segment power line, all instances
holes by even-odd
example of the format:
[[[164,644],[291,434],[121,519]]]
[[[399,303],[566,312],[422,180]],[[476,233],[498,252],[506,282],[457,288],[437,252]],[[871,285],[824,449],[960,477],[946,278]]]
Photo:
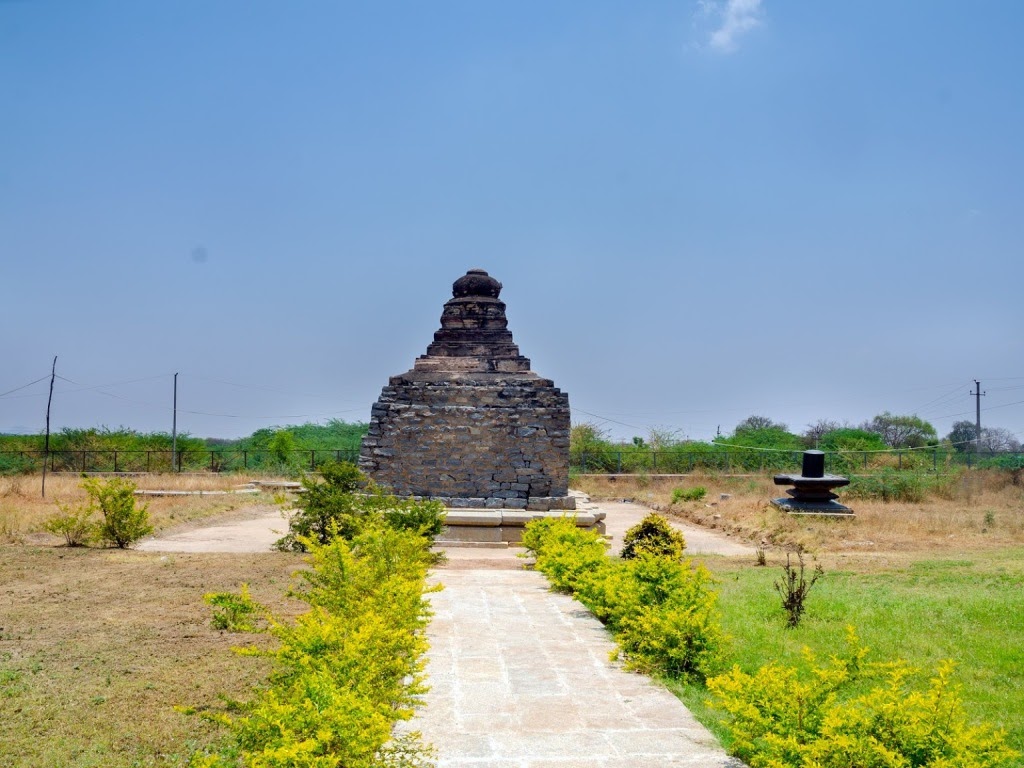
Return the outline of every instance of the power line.
[[[645,429],[646,427],[629,424],[592,413],[579,408],[573,408],[574,411],[608,422],[631,428],[632,429]]]
[[[0,397],[4,397],[13,393],[21,390],[43,381],[50,377],[49,375],[46,375],[29,383],[15,388],[4,393],[0,393]]]

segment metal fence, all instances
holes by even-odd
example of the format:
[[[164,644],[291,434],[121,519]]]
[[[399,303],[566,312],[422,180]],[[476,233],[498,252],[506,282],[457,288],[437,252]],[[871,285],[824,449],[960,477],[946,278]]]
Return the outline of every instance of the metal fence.
[[[669,449],[661,451],[641,450],[621,450],[571,451],[570,471],[585,474],[688,474],[699,470],[726,474],[735,473],[799,472],[802,465],[802,451],[749,450],[725,447],[699,451]],[[852,474],[890,469],[941,472],[961,468],[996,468],[1018,470],[1024,467],[1024,452],[959,452],[942,448],[884,451],[860,451],[824,452],[826,472],[834,474]]]
[[[328,461],[358,461],[359,448],[294,450],[289,452],[220,448],[209,450],[87,450],[31,451],[0,451],[0,474],[38,473],[46,462],[47,471],[85,473],[234,472],[264,472],[313,471]],[[704,451],[668,450],[619,450],[571,451],[570,471],[583,474],[686,474],[698,471],[732,474],[800,471],[802,461],[802,451],[757,451],[723,447]],[[825,452],[826,471],[835,474],[854,474],[887,469],[941,472],[963,467],[996,468],[1019,470],[1024,468],[1024,453],[1002,452],[962,452],[936,448],[878,452]]]
[[[222,449],[177,451],[163,450],[92,450],[40,451],[0,451],[0,474],[28,473],[41,471],[45,462],[48,472],[98,473],[223,472],[256,471],[275,472],[301,470],[315,471],[322,464],[332,461],[357,461],[359,453],[357,448],[298,450],[284,452]]]

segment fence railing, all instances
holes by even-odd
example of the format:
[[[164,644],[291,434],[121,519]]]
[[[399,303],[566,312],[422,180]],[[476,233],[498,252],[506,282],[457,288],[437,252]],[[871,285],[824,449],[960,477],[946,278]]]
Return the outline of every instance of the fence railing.
[[[313,471],[328,461],[358,461],[358,448],[297,450],[285,452],[264,450],[237,450],[224,448],[208,450],[108,450],[0,451],[0,474],[16,474],[42,471],[44,460],[48,471],[86,473],[178,472]],[[756,451],[732,448],[700,451],[670,450],[619,450],[571,451],[570,471],[585,474],[687,474],[697,471],[733,473],[800,472],[802,451]],[[875,451],[825,452],[826,471],[835,474],[854,474],[886,469],[942,472],[961,467],[988,467],[1018,470],[1024,468],[1024,452],[960,452],[936,448],[879,452]]]
[[[193,472],[286,471],[298,469],[314,471],[322,464],[332,461],[357,461],[359,453],[357,448],[340,449],[318,449],[286,451],[214,449],[178,451],[162,450],[86,450],[38,451],[0,451],[0,474],[28,473],[42,471],[44,460],[48,471],[86,473],[97,472],[126,473]]]
[[[799,472],[802,465],[802,451],[783,451],[722,448],[713,450],[693,451],[671,449],[662,451],[622,450],[572,451],[570,458],[570,471],[581,473],[608,474],[687,474],[698,471],[733,473]],[[826,472],[834,474],[852,474],[886,469],[942,472],[961,467],[1024,469],[1024,452],[959,452],[942,448],[885,451],[856,451],[824,452]]]

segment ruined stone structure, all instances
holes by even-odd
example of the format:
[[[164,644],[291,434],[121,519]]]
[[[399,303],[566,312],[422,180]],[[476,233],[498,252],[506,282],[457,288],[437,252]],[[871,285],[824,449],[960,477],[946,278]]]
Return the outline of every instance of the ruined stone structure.
[[[398,495],[437,499],[449,507],[547,511],[575,508],[574,499],[567,495],[570,417],[568,396],[530,370],[530,361],[521,355],[507,326],[504,302],[498,299],[502,284],[480,269],[470,270],[453,284],[453,297],[444,305],[440,331],[410,371],[391,378],[372,410],[369,431],[362,443],[359,468]]]

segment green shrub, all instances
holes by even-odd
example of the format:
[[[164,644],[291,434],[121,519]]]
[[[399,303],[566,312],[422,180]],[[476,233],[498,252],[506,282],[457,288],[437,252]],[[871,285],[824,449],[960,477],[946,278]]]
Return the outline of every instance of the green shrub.
[[[678,487],[673,489],[671,500],[673,504],[685,501],[700,501],[704,499],[707,493],[707,489],[702,486],[697,486],[690,488],[686,488]]]
[[[549,517],[531,521],[525,528],[521,544],[536,557],[535,567],[546,575],[555,589],[572,593],[577,589],[580,579],[591,572],[602,568],[608,559],[606,555],[607,543],[599,533],[580,529],[572,517]]]
[[[624,571],[626,585],[610,625],[630,668],[674,678],[701,680],[719,670],[726,641],[721,629],[717,609],[717,594],[712,588],[711,574],[702,565],[694,568],[677,560],[646,553],[635,559],[612,565]]]
[[[214,608],[211,623],[214,628],[234,632],[252,632],[257,630],[254,620],[262,610],[261,606],[252,600],[248,590],[248,584],[242,583],[239,594],[229,593],[208,593],[203,596],[204,601]]]
[[[631,559],[618,560],[606,556],[605,543],[598,533],[580,530],[570,518],[547,518],[529,522],[524,532],[523,543],[536,557],[536,567],[546,575],[554,588],[570,592],[593,612],[612,631],[628,667],[671,677],[701,680],[718,669],[726,639],[721,631],[716,607],[717,595],[711,588],[712,578],[704,567],[693,568],[676,555],[668,557],[641,550]]]
[[[706,681],[716,706],[727,713],[726,726],[731,737],[730,751],[754,768],[835,768],[861,766],[868,768],[907,768],[911,766],[989,768],[1007,765],[1020,754],[1007,747],[1003,733],[984,725],[968,725],[956,687],[952,682],[952,662],[940,664],[926,691],[916,690],[909,684],[914,671],[904,663],[865,664],[868,649],[861,646],[852,628],[848,629],[849,654],[820,665],[811,651],[806,649],[802,666],[787,666],[772,662],[750,675],[735,667],[729,672]]]
[[[86,507],[91,511],[99,510],[103,516],[96,530],[96,537],[107,544],[123,549],[152,532],[153,528],[148,521],[148,504],[136,508],[135,483],[122,478],[112,478],[108,480],[97,478],[85,478],[81,484],[89,499]]]
[[[656,513],[650,513],[642,521],[625,532],[621,556],[625,559],[632,559],[643,553],[665,556],[676,560],[680,559],[685,548],[685,539],[682,533],[674,528],[665,517]]]
[[[324,546],[309,540],[310,568],[297,574],[302,580],[293,593],[311,607],[291,624],[270,620],[270,631],[280,643],[275,650],[242,649],[243,654],[269,657],[276,667],[268,686],[260,688],[251,702],[239,705],[239,714],[221,713],[207,717],[228,727],[232,739],[218,754],[193,756],[191,764],[197,768],[226,768],[244,764],[263,768],[290,766],[364,768],[381,765],[410,766],[422,765],[428,753],[414,733],[391,742],[394,723],[410,718],[425,689],[423,656],[427,647],[424,631],[430,614],[423,593],[430,557],[428,541],[414,532],[378,525],[366,527],[350,542],[339,537]]]
[[[852,478],[846,493],[852,498],[879,500],[888,502],[893,501],[916,503],[925,500],[926,481],[920,473],[887,469],[877,473]]]
[[[92,518],[96,508],[90,504],[82,505],[75,507],[69,505],[57,504],[63,514],[51,518],[44,523],[44,529],[53,534],[63,536],[68,547],[85,546],[96,538],[98,531],[97,522]]]
[[[440,533],[444,526],[444,508],[438,501],[417,501],[392,496],[368,479],[353,464],[345,462],[330,462],[321,467],[322,480],[307,477],[302,480],[305,491],[296,502],[298,509],[290,520],[288,534],[277,542],[276,546],[283,550],[307,551],[307,539],[324,545],[337,536],[351,540],[367,527],[383,522],[397,529],[410,530],[431,539]]]

